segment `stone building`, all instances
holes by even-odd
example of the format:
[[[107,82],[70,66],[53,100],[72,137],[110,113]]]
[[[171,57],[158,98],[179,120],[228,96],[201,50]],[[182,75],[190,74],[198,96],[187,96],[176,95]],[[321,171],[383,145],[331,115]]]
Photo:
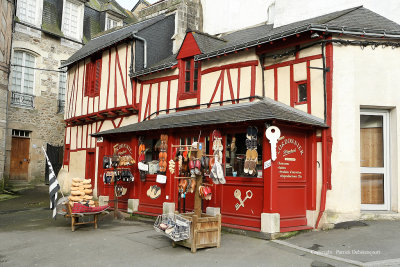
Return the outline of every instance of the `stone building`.
[[[63,116],[67,75],[65,71],[60,69],[61,64],[86,43],[97,35],[123,25],[137,21],[131,12],[120,7],[115,1],[97,0],[81,0],[75,1],[63,0],[17,0],[16,5],[15,30],[12,36],[11,61],[11,70],[8,88],[9,92],[7,117],[0,120],[0,127],[7,121],[6,135],[0,133],[0,144],[6,144],[5,167],[3,168],[0,156],[0,173],[4,169],[7,176],[12,180],[31,181],[35,180],[44,181],[45,163],[41,147],[50,144],[56,146],[63,146],[65,125]],[[7,84],[3,84],[1,93],[6,92]],[[4,107],[0,103],[0,109]]]
[[[8,80],[10,69],[10,58],[11,44],[12,28],[12,24],[14,9],[14,0],[2,0],[0,10],[0,21],[1,19],[0,28],[0,192],[3,186],[5,157],[5,139],[6,131],[7,123],[6,125],[8,90]]]

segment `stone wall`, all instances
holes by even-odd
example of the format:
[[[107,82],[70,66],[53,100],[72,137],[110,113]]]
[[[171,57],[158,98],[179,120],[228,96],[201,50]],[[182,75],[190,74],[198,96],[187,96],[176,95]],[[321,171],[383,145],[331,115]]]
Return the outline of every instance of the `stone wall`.
[[[57,72],[62,60],[67,59],[77,50],[71,47],[62,45],[60,38],[56,38],[42,32],[31,34],[26,29],[18,30],[18,26],[16,31],[13,35],[13,51],[20,49],[36,54],[35,63],[35,67],[52,71],[35,70],[34,105],[34,109],[25,108],[14,105],[10,105],[8,114],[7,143],[6,148],[7,154],[6,159],[6,173],[9,174],[10,168],[11,153],[12,129],[31,131],[30,136],[30,144],[29,155],[30,159],[28,175],[29,175],[29,181],[35,180],[40,182],[44,181],[45,167],[45,159],[41,147],[45,147],[47,143],[60,146],[64,144],[64,137],[65,123],[63,120],[63,113],[58,113],[59,72]]]
[[[13,1],[4,0],[0,0],[0,59],[0,192],[1,192],[3,184],[5,161],[6,149],[5,151],[6,144],[7,110],[8,89],[8,85],[9,63],[11,45],[12,27],[12,21],[13,17],[14,7]]]
[[[193,30],[197,30],[202,31],[203,25],[203,19],[202,8],[200,0],[167,0],[152,5],[139,11],[139,19],[142,20],[150,18],[161,14],[166,13],[176,12],[176,32],[174,36],[173,52],[176,53],[179,49],[182,43],[188,29]]]

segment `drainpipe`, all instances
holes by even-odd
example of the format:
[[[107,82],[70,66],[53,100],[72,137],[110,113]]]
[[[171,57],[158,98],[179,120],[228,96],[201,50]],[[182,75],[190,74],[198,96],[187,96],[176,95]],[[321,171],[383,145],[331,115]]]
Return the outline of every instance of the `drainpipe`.
[[[265,98],[265,83],[264,68],[264,64],[265,58],[264,53],[263,55],[259,55],[259,60],[261,65],[262,73],[262,97]]]
[[[143,65],[145,69],[147,66],[147,43],[146,39],[143,38],[136,35],[137,32],[132,32],[132,38],[142,41],[144,44],[144,56]],[[133,62],[130,63],[133,64]],[[133,53],[132,54],[133,56]]]

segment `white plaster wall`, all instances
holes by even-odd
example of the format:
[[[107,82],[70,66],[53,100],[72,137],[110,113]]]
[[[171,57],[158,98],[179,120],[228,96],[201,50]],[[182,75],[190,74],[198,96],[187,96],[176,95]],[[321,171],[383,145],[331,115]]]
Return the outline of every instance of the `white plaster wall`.
[[[382,1],[376,0],[340,0],[332,1],[310,0],[276,0],[275,7],[274,27],[279,27],[286,24],[322,15],[341,10],[362,5],[371,10],[390,19],[400,23],[400,1],[396,0],[387,0],[382,3]]]
[[[399,122],[397,118],[396,110],[400,105],[400,92],[398,88],[398,79],[400,72],[398,59],[400,55],[400,49],[383,48],[379,47],[374,50],[367,48],[363,50],[356,46],[340,47],[335,45],[333,53],[334,58],[333,81],[333,102],[332,125],[333,144],[332,161],[332,190],[327,193],[327,206],[328,219],[333,222],[356,217],[360,210],[360,196],[361,192],[360,185],[360,107],[372,107],[390,110],[392,127],[390,132],[392,143],[390,147],[391,151],[391,166],[398,166],[399,162],[397,155],[399,148],[397,137]],[[398,175],[397,167],[392,169],[392,198],[392,207],[397,208],[399,199]]]
[[[247,1],[235,0],[200,0],[203,8],[203,31],[212,34],[216,34],[235,30],[248,27],[257,24],[264,22],[268,20],[268,8],[275,0],[252,0],[251,4]]]

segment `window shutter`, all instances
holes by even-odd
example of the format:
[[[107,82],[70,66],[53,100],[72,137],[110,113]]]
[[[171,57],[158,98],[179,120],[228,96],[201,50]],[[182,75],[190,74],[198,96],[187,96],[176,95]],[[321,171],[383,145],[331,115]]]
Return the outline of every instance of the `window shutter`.
[[[92,66],[91,62],[90,62],[86,64],[86,69],[85,86],[85,94],[83,95],[88,96],[90,96],[90,88],[91,80],[90,82],[91,78],[91,64]]]
[[[102,64],[102,60],[101,58],[97,60],[96,59],[95,68],[95,76],[94,92],[94,96],[98,96],[100,91],[101,83],[101,74]]]

